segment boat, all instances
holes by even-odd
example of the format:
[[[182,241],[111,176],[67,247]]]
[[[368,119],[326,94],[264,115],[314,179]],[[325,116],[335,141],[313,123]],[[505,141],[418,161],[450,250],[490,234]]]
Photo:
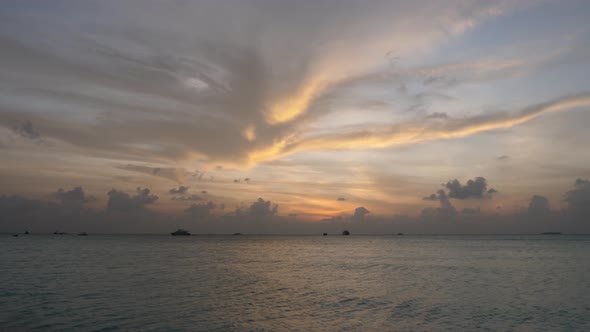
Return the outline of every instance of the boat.
[[[67,232],[60,231],[56,231],[52,234],[57,235],[65,235],[66,233]]]
[[[349,234],[350,236],[350,232],[348,230],[344,230],[342,233],[342,235],[348,236]]]
[[[242,235],[242,233],[236,232],[238,233],[233,233],[233,235]]]
[[[86,232],[82,232],[77,234],[79,235],[77,236],[88,236],[88,233]]]
[[[405,234],[401,232],[396,234],[399,236],[403,236]]]
[[[562,233],[560,232],[542,232],[541,235],[562,235]]]
[[[170,233],[173,236],[189,236],[192,234],[186,230],[182,229],[178,229],[177,231]]]

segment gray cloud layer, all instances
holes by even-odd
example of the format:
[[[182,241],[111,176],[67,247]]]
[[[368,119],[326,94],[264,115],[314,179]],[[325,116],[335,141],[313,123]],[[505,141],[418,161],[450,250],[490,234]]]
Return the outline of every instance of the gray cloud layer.
[[[245,208],[239,208],[233,213],[211,214],[213,210],[223,211],[224,205],[212,202],[193,204],[186,208],[184,215],[162,214],[144,208],[159,199],[147,189],[138,188],[135,195],[115,190],[109,191],[106,207],[98,210],[82,206],[89,198],[79,186],[70,190],[58,190],[54,197],[58,198],[59,203],[49,202],[16,196],[0,196],[0,213],[3,217],[0,222],[0,230],[21,232],[26,229],[36,232],[51,232],[56,229],[69,230],[89,230],[99,232],[169,232],[171,228],[183,227],[206,233],[231,233],[235,232],[254,233],[288,233],[339,232],[343,229],[349,229],[356,233],[382,233],[391,234],[399,231],[418,233],[534,233],[545,231],[559,231],[575,233],[590,232],[588,201],[590,197],[589,180],[579,179],[574,184],[574,188],[565,194],[565,200],[569,204],[567,209],[562,211],[550,211],[548,199],[535,194],[531,199],[528,210],[509,215],[484,214],[479,208],[465,208],[459,214],[442,188],[437,194],[440,207],[425,209],[421,216],[415,218],[400,216],[374,216],[364,207],[357,208],[349,215],[335,216],[320,222],[297,222],[294,216],[279,216],[277,206],[269,200],[259,198]]]

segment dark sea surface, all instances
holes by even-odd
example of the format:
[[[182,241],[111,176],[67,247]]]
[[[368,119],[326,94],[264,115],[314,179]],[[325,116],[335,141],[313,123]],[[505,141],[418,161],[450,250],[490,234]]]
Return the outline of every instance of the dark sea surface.
[[[503,331],[590,331],[590,237],[558,235],[532,236],[279,236],[197,236],[183,237],[140,235],[91,235],[86,237],[66,235],[22,235],[17,238],[7,235],[0,236],[0,330],[87,331],[131,330],[142,331],[399,331],[480,330]]]

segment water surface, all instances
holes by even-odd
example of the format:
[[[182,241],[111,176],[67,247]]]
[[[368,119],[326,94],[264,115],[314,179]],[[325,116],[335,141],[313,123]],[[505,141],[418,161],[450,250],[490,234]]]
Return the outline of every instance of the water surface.
[[[110,330],[175,331],[359,331],[450,330],[590,331],[590,236],[367,236],[201,236],[181,237],[138,235],[91,235],[87,237],[43,235],[0,237],[0,327],[47,330],[103,331]]]

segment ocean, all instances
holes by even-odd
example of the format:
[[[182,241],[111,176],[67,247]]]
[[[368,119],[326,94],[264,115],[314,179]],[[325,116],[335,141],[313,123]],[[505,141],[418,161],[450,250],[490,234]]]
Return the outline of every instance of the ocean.
[[[113,331],[122,330],[145,331],[445,331],[590,331],[590,236],[547,235],[527,236],[339,236],[237,236],[95,235],[85,237],[68,235],[22,235],[15,238],[6,234],[0,237],[0,331]]]

